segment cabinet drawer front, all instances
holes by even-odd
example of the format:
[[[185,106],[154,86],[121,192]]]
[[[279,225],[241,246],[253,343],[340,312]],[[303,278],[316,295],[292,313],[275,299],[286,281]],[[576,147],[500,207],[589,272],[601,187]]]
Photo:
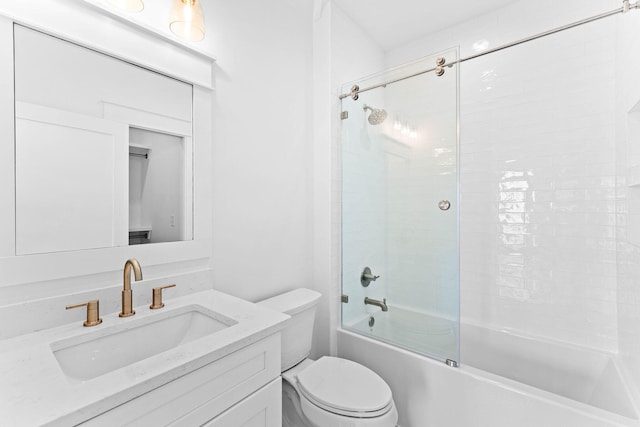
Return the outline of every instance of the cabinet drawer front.
[[[138,397],[82,424],[84,426],[136,426],[147,425],[160,426],[169,425],[179,420],[194,411],[200,421],[193,420],[191,425],[200,425],[211,419],[280,375],[280,334],[278,333],[233,353]]]
[[[281,379],[278,378],[263,388],[232,407],[214,419],[204,425],[204,427],[281,427],[282,423],[282,398]],[[177,425],[192,426],[196,424],[188,422],[185,424],[180,423]]]

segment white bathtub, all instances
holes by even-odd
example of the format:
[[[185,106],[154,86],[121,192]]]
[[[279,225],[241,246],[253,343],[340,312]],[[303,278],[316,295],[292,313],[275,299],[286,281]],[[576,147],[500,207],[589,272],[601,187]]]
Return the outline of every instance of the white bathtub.
[[[400,415],[399,427],[575,427],[640,426],[640,422],[627,385],[615,358],[609,355],[563,344],[522,337],[510,333],[462,324],[460,368],[452,368],[442,363],[373,339],[341,329],[338,330],[338,355],[364,364],[379,373],[391,386]],[[385,316],[376,315],[376,323],[384,322]]]

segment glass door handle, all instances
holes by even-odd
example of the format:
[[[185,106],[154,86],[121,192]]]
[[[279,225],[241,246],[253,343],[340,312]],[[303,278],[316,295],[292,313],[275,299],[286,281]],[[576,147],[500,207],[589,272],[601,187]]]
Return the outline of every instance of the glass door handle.
[[[447,200],[441,200],[438,204],[439,209],[445,211],[449,209],[451,205],[451,203]]]

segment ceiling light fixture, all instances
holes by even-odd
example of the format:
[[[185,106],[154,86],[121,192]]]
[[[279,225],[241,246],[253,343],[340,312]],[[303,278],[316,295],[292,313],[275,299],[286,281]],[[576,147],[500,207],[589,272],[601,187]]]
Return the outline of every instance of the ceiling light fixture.
[[[169,26],[171,31],[177,36],[190,41],[199,41],[204,39],[205,31],[204,21],[202,8],[200,4],[200,0],[174,0],[171,12],[171,16]]]
[[[205,33],[204,17],[202,7],[199,0],[173,0],[170,17],[169,26],[172,33],[181,38],[190,41],[200,41],[204,39]],[[144,4],[143,0],[103,0],[112,7],[128,12],[141,12],[144,8]]]
[[[130,12],[141,12],[144,8],[144,4],[142,0],[106,0],[106,2],[112,6],[125,11]]]

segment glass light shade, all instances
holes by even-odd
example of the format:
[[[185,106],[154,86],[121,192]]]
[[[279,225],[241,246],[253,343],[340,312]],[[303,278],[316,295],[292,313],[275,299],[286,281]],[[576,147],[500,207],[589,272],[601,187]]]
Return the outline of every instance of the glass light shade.
[[[144,8],[144,4],[142,0],[106,0],[107,3],[116,8],[130,12],[141,12]]]
[[[171,12],[170,24],[169,25],[172,32],[181,38],[192,41],[199,41],[203,39],[205,34],[205,28],[202,8],[199,0],[174,0]]]

